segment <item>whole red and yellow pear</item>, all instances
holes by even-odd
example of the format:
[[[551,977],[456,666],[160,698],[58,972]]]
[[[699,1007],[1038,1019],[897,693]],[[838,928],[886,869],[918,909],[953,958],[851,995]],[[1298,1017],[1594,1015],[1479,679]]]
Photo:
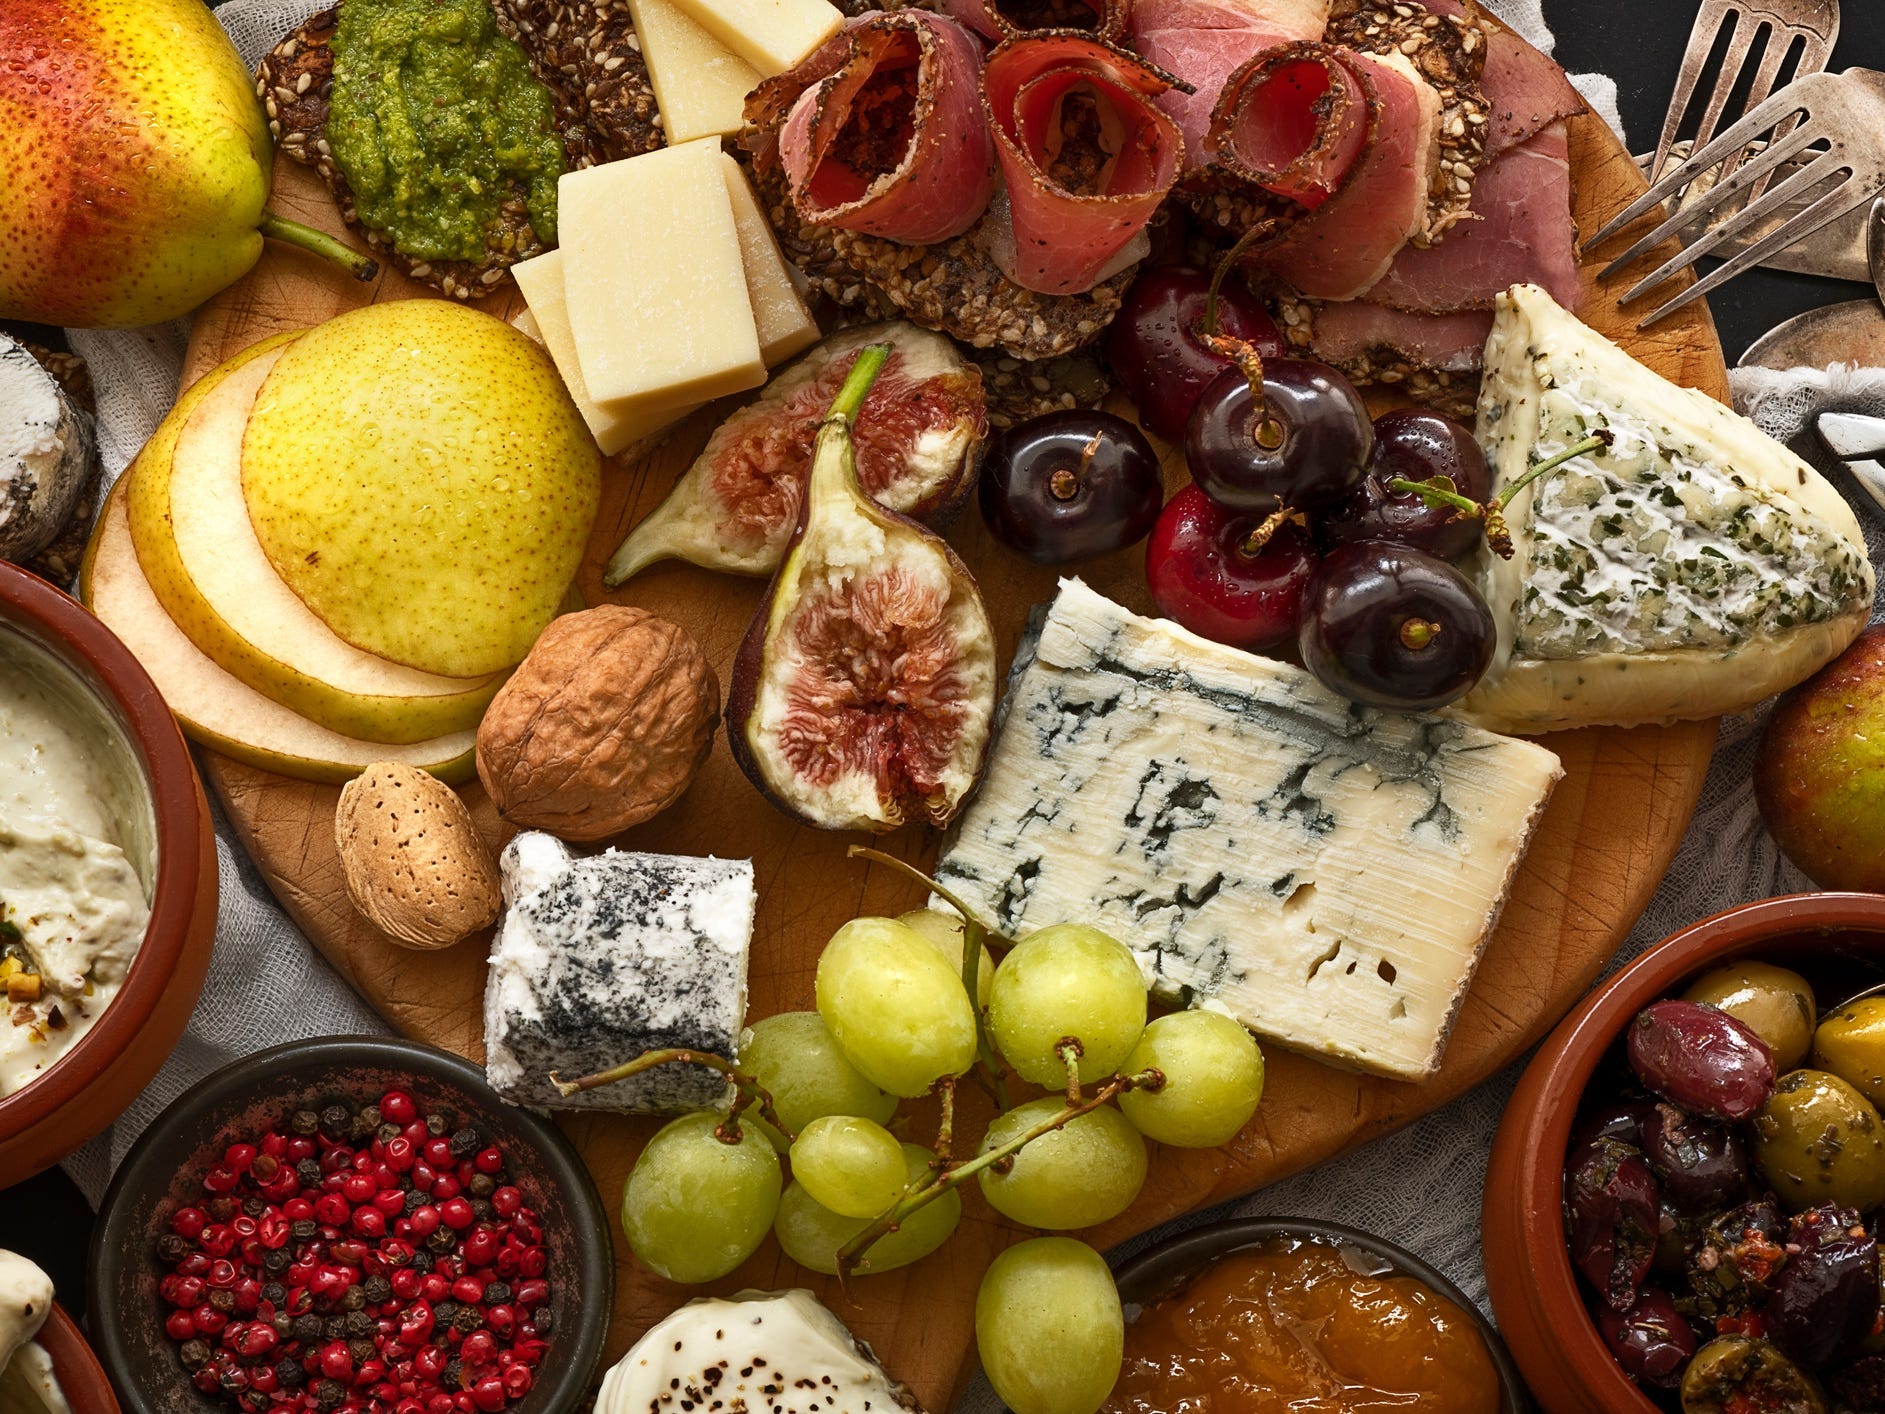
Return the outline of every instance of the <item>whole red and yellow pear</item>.
[[[0,230],[0,317],[84,327],[132,327],[181,316],[247,272],[260,256],[271,159],[269,132],[247,68],[203,0],[0,0]]]
[[[1823,888],[1885,893],[1885,626],[1866,630],[1840,657],[1782,697],[1760,743],[1755,766],[1755,789],[1762,816],[1785,856]]]

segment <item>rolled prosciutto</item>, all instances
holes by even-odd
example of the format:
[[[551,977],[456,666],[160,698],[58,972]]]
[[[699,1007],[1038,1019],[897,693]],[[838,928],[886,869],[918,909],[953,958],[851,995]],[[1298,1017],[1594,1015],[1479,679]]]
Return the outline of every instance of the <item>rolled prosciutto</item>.
[[[982,73],[983,102],[1006,187],[1014,239],[1003,270],[1017,284],[1040,293],[1067,294],[1091,289],[1125,247],[1141,234],[1182,170],[1184,145],[1178,125],[1152,101],[1174,81],[1120,48],[1074,32],[1062,31],[1004,42],[989,57]]]
[[[1073,29],[1089,31],[1097,38],[1113,43],[1125,39],[1132,0],[938,0],[933,8],[991,40],[1017,38],[1049,30]]]
[[[796,69],[763,82],[748,100],[747,117],[763,129],[778,121],[777,153],[794,206],[806,223],[854,231],[922,246],[953,238],[975,224],[989,204],[994,170],[990,138],[977,95],[981,44],[957,22],[925,11],[907,10],[857,17]]]

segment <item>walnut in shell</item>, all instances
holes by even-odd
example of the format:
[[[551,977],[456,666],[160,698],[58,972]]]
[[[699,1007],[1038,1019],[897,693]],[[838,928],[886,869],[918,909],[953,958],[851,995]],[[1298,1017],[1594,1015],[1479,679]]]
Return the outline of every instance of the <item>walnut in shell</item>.
[[[487,710],[477,736],[477,772],[505,821],[577,842],[599,841],[642,822],[670,806],[685,792],[710,747],[720,708],[719,683],[696,642],[680,626],[643,610],[624,606],[603,606],[562,616],[551,623]]]
[[[396,762],[373,763],[342,789],[336,813],[336,841],[347,891],[356,908],[372,923],[404,946],[428,950],[448,947],[496,921],[501,905],[499,875],[493,858],[460,797],[437,778],[413,766]]]

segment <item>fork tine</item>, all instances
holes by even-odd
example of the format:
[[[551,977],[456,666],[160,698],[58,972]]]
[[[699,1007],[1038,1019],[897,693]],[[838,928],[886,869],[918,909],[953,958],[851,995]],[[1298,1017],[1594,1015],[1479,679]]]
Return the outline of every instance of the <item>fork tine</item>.
[[[1806,237],[1873,197],[1861,184],[1849,180],[1835,188],[1775,231],[1726,262],[1639,322],[1638,329],[1645,328],[1702,297],[1782,248]]]
[[[1802,77],[1750,111],[1727,130],[1659,180],[1582,244],[1589,250],[1684,189],[1698,174],[1721,163],[1729,154],[1736,152],[1789,116],[1810,111],[1814,97],[1833,76],[1816,74]]]
[[[1817,187],[1836,171],[1845,171],[1850,179],[1850,164],[1839,154],[1826,152],[1775,186],[1736,215],[1703,234],[1642,279],[1620,298],[1620,303],[1630,303],[1751,227],[1762,217],[1786,203],[1789,199]],[[1753,173],[1751,165],[1743,173]]]
[[[1737,17],[1737,24],[1694,139],[1695,148],[1703,148],[1714,136],[1727,102],[1740,78],[1754,40],[1763,26],[1760,18],[1743,11]],[[1779,31],[1769,24],[1769,51]],[[1751,95],[1747,107],[1752,109],[1760,100]]]
[[[1814,141],[1817,133],[1808,127],[1800,127],[1783,139],[1773,143],[1735,172],[1732,176],[1685,202],[1669,217],[1608,264],[1599,274],[1599,279],[1609,279],[1649,250],[1682,229],[1704,220],[1750,184],[1765,177]]]
[[[1750,109],[1762,103],[1771,95],[1776,78],[1795,37],[1795,32],[1777,27],[1770,30],[1767,44],[1756,72],[1745,106]],[[1723,180],[1732,174],[1742,163],[1742,154],[1738,152],[1728,159],[1722,173]],[[1777,142],[1793,128],[1791,120],[1784,120],[1776,129],[1770,142]],[[1751,194],[1750,199],[1757,198],[1766,187],[1762,182]],[[1803,66],[1799,72],[1807,72],[1803,57]]]
[[[1724,11],[1723,0],[1704,0],[1694,21],[1663,127],[1648,174],[1649,180],[1654,184],[1666,163],[1700,78],[1702,69],[1724,22],[1732,22],[1732,17]]]

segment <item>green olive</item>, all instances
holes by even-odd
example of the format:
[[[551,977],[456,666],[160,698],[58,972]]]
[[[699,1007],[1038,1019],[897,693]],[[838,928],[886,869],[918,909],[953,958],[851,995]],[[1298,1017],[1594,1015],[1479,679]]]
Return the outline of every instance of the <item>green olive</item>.
[[[1686,1000],[1712,1005],[1736,1017],[1754,1031],[1771,1051],[1777,1074],[1797,1067],[1806,1059],[1814,1032],[1816,1009],[1813,991],[1804,978],[1792,971],[1757,960],[1726,964],[1702,976],[1683,994]]]
[[[1754,1160],[1789,1212],[1828,1202],[1868,1212],[1885,1200],[1885,1122],[1859,1091],[1838,1076],[1809,1068],[1784,1075],[1754,1121]]]
[[[1682,1414],[1724,1414],[1728,1410],[1784,1411],[1788,1414],[1827,1414],[1827,1401],[1817,1382],[1766,1340],[1730,1335],[1715,1339],[1698,1350],[1684,1372],[1680,1390]]]
[[[1822,1021],[1813,1038],[1813,1064],[1852,1084],[1876,1106],[1885,1102],[1885,997],[1864,997],[1837,1009]]]

